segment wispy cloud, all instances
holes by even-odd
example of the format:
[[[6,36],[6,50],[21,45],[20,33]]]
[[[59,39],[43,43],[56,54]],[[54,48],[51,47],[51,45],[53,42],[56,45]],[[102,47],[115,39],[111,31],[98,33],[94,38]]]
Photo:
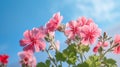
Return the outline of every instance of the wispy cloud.
[[[120,22],[117,24],[113,25],[113,26],[108,28],[107,31],[110,35],[114,36],[116,34],[120,34]]]
[[[76,10],[79,14],[80,12],[84,15],[90,16],[97,19],[98,21],[102,21],[109,20],[109,21],[114,20],[114,18],[118,17],[115,15],[117,14],[111,11],[113,11],[115,6],[116,6],[114,1],[112,0],[103,0],[105,1],[101,0],[94,0],[88,1],[84,0],[86,1],[81,1],[76,4],[76,7],[79,9]],[[80,15],[76,13],[75,15]]]
[[[85,15],[84,16],[95,18],[98,22],[99,20],[99,23],[103,22],[104,24],[104,21],[108,21],[105,23],[109,23],[107,22],[112,23],[116,20],[116,18],[120,17],[120,15],[118,11],[113,11],[116,10],[119,6],[117,3],[117,1],[111,0],[103,0],[105,1],[101,0],[65,0],[64,2],[64,6],[63,7],[67,5],[68,7],[68,5],[73,7],[75,8],[71,8],[73,11],[73,16],[70,16],[75,19],[79,16]]]

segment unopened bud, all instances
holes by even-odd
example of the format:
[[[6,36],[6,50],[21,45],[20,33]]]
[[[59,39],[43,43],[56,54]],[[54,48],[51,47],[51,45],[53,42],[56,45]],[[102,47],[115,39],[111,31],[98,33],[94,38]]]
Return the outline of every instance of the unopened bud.
[[[60,24],[60,25],[57,30],[61,32],[64,32],[65,30],[65,25],[64,24]]]

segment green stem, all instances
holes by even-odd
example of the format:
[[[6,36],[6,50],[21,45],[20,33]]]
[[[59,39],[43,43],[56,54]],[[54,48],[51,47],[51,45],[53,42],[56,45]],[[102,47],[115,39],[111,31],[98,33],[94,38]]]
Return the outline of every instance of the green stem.
[[[104,58],[105,55],[115,47],[119,45],[120,44],[117,44],[110,47],[110,48],[101,55],[100,59]]]
[[[86,61],[86,57],[83,53],[83,55]]]
[[[47,53],[51,62],[54,62],[52,63],[56,66],[54,67],[57,67],[57,65],[54,60],[54,59],[47,49],[44,50],[47,52]]]
[[[70,67],[70,64],[68,64],[68,67]]]
[[[62,61],[60,61],[60,66],[62,67]]]
[[[107,52],[111,51],[114,47],[118,46],[118,44],[114,45],[108,49],[108,50],[104,52],[103,57],[104,57]]]
[[[53,39],[51,42],[50,42],[53,47],[56,51],[57,52],[58,52],[57,47]]]
[[[80,58],[82,63],[83,63],[83,56],[81,52],[80,54]]]

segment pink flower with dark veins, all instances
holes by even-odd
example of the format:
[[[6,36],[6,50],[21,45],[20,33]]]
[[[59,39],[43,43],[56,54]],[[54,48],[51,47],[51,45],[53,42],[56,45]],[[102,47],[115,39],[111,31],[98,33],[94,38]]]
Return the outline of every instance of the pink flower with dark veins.
[[[75,21],[70,21],[70,22],[66,24],[66,26],[65,35],[70,39],[74,39],[75,37],[80,35],[81,29],[79,24]]]
[[[21,64],[24,64],[30,67],[36,67],[36,59],[33,54],[33,52],[29,51],[22,51],[24,52],[19,52],[18,55],[19,55],[21,60],[20,61]]]
[[[99,29],[97,25],[94,23],[89,24],[91,25],[85,25],[82,29],[83,34],[82,37],[82,43],[86,45],[91,44],[93,44],[95,42],[96,38],[100,36],[101,30],[102,29]]]
[[[88,19],[85,17],[79,17],[77,20],[77,21],[80,25],[80,27],[84,26],[85,25],[91,25],[89,24],[94,23],[92,19]]]
[[[20,40],[20,45],[24,47],[23,51],[24,50],[32,50],[34,53],[35,51],[38,52],[45,49],[46,45],[43,39],[45,35],[46,34],[42,31],[44,31],[42,27],[40,28],[33,28],[32,30],[28,30],[24,32],[24,38]]]
[[[58,29],[59,26],[63,18],[63,16],[60,16],[60,12],[56,13],[55,13],[51,19],[50,19],[46,25],[46,30],[47,28],[48,32],[53,32]]]

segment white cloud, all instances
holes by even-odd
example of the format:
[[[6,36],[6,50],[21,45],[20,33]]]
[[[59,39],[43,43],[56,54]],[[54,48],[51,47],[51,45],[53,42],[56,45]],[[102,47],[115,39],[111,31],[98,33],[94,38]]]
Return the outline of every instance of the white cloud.
[[[65,0],[64,2],[64,6],[63,6],[64,8],[67,4],[67,6],[71,6],[72,7],[71,10],[73,10],[73,16],[70,17],[73,19],[75,19],[79,16],[84,16],[93,18],[101,23],[102,22],[107,21],[107,23],[113,23],[117,17],[118,18],[120,16],[119,12],[115,11],[114,10],[119,7],[117,3],[117,1],[111,0]]]
[[[75,15],[80,15],[78,13],[82,12],[82,15],[91,16],[94,18],[95,18],[99,21],[109,20],[109,21],[113,20],[116,16],[117,15],[113,15],[115,14],[111,11],[114,10],[115,6],[116,6],[114,1],[112,0],[103,0],[105,1],[101,0],[94,0],[88,1],[84,0],[86,1],[78,1],[80,2],[76,3],[76,7],[79,9],[76,9],[77,14],[76,12]]]
[[[93,15],[98,18],[104,17],[103,20],[106,20],[104,19],[109,20],[114,16],[111,15],[111,11],[114,9],[115,5],[114,1],[106,0],[108,1],[96,0],[92,0],[93,5],[94,7],[93,6],[95,13],[94,11]]]

